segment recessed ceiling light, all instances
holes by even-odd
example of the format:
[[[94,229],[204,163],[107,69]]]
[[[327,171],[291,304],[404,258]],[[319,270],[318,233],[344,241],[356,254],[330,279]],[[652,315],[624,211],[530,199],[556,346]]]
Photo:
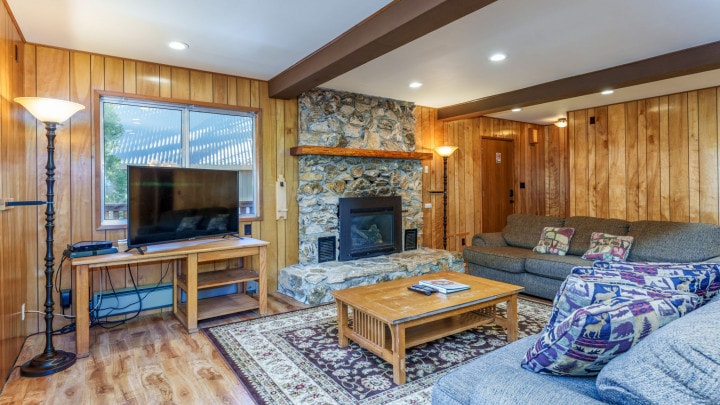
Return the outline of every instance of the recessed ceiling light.
[[[423,84],[420,82],[414,81],[415,82],[411,82],[409,85],[410,88],[418,88],[422,86]]]
[[[614,93],[614,90],[610,89],[606,89],[608,90],[604,90],[600,93],[603,95],[609,95]]]
[[[515,112],[519,112],[523,110],[520,108],[514,108],[510,111]]]
[[[505,54],[501,53],[497,53],[492,55],[491,55],[489,59],[490,61],[497,62],[505,60],[507,56]]]
[[[168,42],[168,46],[173,49],[176,50],[184,50],[189,48],[189,45],[186,43],[178,41],[173,41],[169,43]]]

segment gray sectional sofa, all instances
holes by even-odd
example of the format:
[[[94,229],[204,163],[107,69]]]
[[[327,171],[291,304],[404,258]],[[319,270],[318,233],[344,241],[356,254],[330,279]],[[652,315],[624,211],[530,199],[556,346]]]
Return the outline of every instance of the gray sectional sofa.
[[[720,328],[720,295],[716,295],[710,302],[652,333],[629,350],[611,361],[602,369],[597,377],[572,377],[537,374],[521,368],[521,360],[540,335],[533,335],[519,340],[478,358],[442,377],[435,383],[432,394],[432,405],[489,404],[497,405],[512,404],[659,404],[720,404],[720,353],[716,340],[708,337],[715,336]]]
[[[561,284],[573,267],[591,265],[592,261],[581,259],[582,254],[590,247],[590,236],[594,231],[620,236],[630,235],[635,238],[626,261],[675,262],[720,262],[720,226],[704,223],[685,223],[665,221],[630,221],[579,216],[562,218],[524,214],[513,214],[508,217],[507,225],[502,232],[477,234],[473,237],[472,244],[464,249],[463,258],[467,261],[469,274],[526,287],[524,293],[542,298],[553,299]],[[573,227],[575,232],[570,242],[569,250],[565,256],[535,253],[531,250],[537,245],[544,227],[564,227]]]

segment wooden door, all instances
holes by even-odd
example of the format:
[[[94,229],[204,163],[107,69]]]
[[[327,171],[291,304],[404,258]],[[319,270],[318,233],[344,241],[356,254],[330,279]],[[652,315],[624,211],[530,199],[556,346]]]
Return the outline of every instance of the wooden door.
[[[502,230],[506,224],[507,216],[514,212],[514,180],[513,141],[509,139],[495,138],[483,138],[481,143],[482,191],[482,232],[497,232]]]

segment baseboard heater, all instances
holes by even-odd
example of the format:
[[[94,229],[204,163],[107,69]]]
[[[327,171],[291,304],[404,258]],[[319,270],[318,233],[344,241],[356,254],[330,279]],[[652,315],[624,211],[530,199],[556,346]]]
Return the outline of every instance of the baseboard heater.
[[[169,282],[158,285],[142,286],[136,288],[127,288],[111,291],[94,292],[91,307],[98,309],[92,316],[98,318],[137,313],[139,306],[138,294],[142,300],[142,311],[168,307],[172,307],[173,293],[173,285]],[[199,290],[198,299],[210,298],[223,295],[234,294],[238,293],[237,284]],[[248,293],[256,293],[258,287],[256,281],[249,281],[247,287]],[[181,302],[186,302],[186,295],[184,290],[181,294]]]
[[[94,292],[92,308],[96,309],[92,314],[94,318],[101,318],[109,316],[113,316],[136,313],[140,307],[140,299],[142,299],[142,311],[167,307],[172,306],[173,290],[172,282],[156,285],[144,286],[140,286],[136,289],[131,287],[122,289]]]

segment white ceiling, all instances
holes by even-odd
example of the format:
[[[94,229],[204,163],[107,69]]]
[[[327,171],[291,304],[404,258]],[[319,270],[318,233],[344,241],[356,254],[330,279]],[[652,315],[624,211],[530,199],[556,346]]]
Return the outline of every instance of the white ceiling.
[[[720,40],[720,1],[716,0],[533,0],[499,0],[491,5],[325,83],[323,87],[403,100],[430,107],[443,107],[643,59]],[[390,0],[206,0],[6,0],[25,38],[28,42],[265,80],[269,80],[386,5]],[[592,95],[529,107],[518,113],[502,112],[492,116],[542,124],[549,124],[567,111],[670,93],[720,85],[720,70],[616,90],[611,96]],[[173,51],[165,45],[172,40],[186,41],[191,47],[183,52]],[[497,50],[509,56],[501,63],[492,63],[487,58]],[[409,89],[411,80],[425,83],[418,89]]]

